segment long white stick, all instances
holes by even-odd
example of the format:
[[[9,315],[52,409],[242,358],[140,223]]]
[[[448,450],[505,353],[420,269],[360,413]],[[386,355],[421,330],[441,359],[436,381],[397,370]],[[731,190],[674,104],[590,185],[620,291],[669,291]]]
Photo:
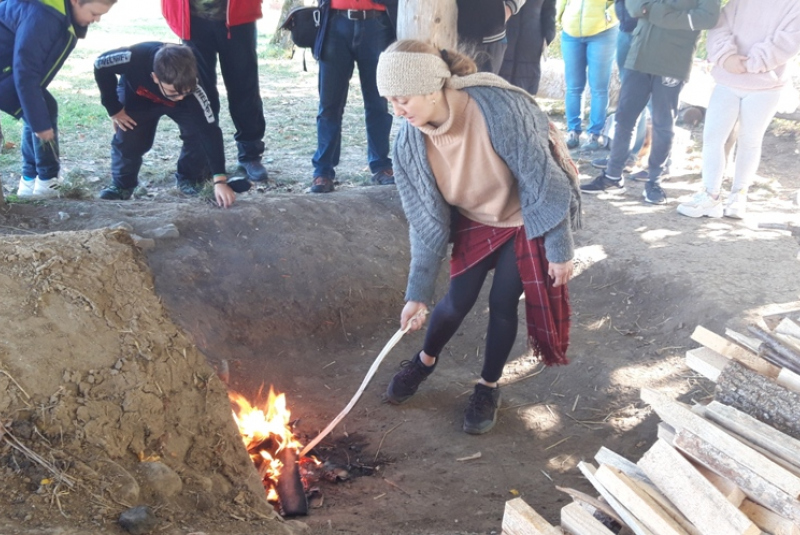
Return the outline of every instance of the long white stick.
[[[373,363],[358,390],[348,404],[331,423],[308,444],[304,448],[301,452],[300,457],[304,456],[312,449],[326,436],[330,433],[333,429],[349,412],[358,400],[377,370],[382,361],[385,357],[409,329],[413,321],[408,322],[406,328],[397,331],[384,347]]]

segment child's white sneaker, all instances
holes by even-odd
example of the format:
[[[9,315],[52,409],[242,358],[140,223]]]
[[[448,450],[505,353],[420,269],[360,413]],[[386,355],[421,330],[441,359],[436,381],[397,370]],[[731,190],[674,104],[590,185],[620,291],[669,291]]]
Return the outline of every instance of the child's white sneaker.
[[[19,183],[17,193],[17,197],[22,198],[29,198],[33,196],[34,192],[35,183],[35,179],[29,179],[27,180],[23,177],[21,177]]]
[[[33,190],[33,197],[41,199],[55,198],[59,196],[58,186],[59,187],[58,179],[54,178],[46,180],[43,180],[37,177],[35,180],[35,184]]]
[[[746,211],[746,205],[747,201],[746,197],[747,193],[745,190],[740,190],[736,192],[731,192],[724,207],[724,216],[726,217],[740,219],[744,218]]]
[[[719,218],[723,216],[723,207],[721,199],[715,199],[705,190],[696,193],[689,201],[680,204],[677,208],[678,213],[690,217],[696,218],[703,217]]]

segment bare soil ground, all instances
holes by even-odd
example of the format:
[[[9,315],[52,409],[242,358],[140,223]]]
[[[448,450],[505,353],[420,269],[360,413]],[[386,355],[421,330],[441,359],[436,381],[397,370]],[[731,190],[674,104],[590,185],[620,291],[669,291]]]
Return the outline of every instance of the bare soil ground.
[[[61,488],[57,501],[43,471],[5,444],[1,448],[0,533],[123,533],[115,522],[124,500],[110,501],[108,487],[90,485],[99,468],[91,463],[79,471],[71,444],[83,444],[79,460],[107,459],[134,471],[141,460],[136,452],[162,434],[176,438],[161,460],[195,483],[196,504],[167,499],[157,510],[161,534],[278,532],[408,534],[499,533],[505,501],[518,494],[554,523],[566,498],[555,485],[591,491],[574,466],[604,445],[634,460],[655,440],[655,419],[638,397],[639,387],[653,386],[685,399],[706,397],[710,386],[683,367],[682,356],[698,323],[716,331],[768,312],[798,306],[798,244],[787,232],[758,229],[758,222],[797,222],[797,136],[784,124],[776,122],[765,140],[764,160],[746,220],[694,220],[676,215],[674,198],[694,192],[698,182],[698,132],[680,130],[671,179],[664,184],[672,203],[658,208],[641,203],[641,185],[632,184],[626,194],[584,199],[585,229],[577,234],[579,273],[570,285],[574,309],[570,366],[542,370],[529,354],[520,335],[502,381],[504,399],[497,427],[486,436],[468,436],[461,431],[462,410],[479,371],[487,317],[486,300],[482,298],[446,351],[436,372],[409,403],[398,408],[381,403],[381,395],[398,365],[420,347],[422,334],[407,335],[387,358],[357,406],[316,451],[323,458],[348,468],[350,480],[323,484],[303,524],[275,524],[251,512],[266,513],[258,504],[237,502],[232,481],[247,489],[249,475],[229,469],[242,463],[236,452],[226,451],[224,461],[207,457],[213,446],[197,427],[212,419],[225,429],[227,408],[223,388],[210,371],[230,362],[230,388],[252,398],[264,384],[286,393],[304,443],[314,437],[349,401],[375,357],[397,328],[408,263],[407,230],[395,187],[345,187],[325,197],[266,191],[244,194],[232,210],[221,211],[200,200],[163,197],[120,203],[63,200],[8,206],[0,215],[4,263],[0,274],[2,418],[27,446],[71,468],[66,472],[87,483],[91,491]],[[78,411],[102,384],[118,389],[92,410],[106,411],[145,402],[135,413],[147,422],[128,423],[115,430],[86,427],[92,417]],[[180,230],[179,238],[161,239],[142,255],[119,233],[86,233],[125,221],[142,237],[171,222]],[[181,410],[160,405],[164,397],[141,388],[152,380],[173,391]],[[109,382],[132,362],[130,383]],[[36,411],[25,406],[18,387],[34,394]],[[598,154],[576,154],[587,177],[592,174],[587,161]],[[168,355],[152,362],[142,359],[142,340],[150,353]],[[184,349],[202,357],[177,366]],[[206,455],[199,462],[188,454],[195,443]],[[213,395],[199,397],[198,376]],[[143,492],[140,502],[159,505],[158,499]],[[277,170],[289,174],[299,165],[296,160]],[[132,429],[148,429],[139,437],[125,435]],[[51,422],[51,427],[32,427],[31,422]],[[443,272],[438,295],[447,287]]]

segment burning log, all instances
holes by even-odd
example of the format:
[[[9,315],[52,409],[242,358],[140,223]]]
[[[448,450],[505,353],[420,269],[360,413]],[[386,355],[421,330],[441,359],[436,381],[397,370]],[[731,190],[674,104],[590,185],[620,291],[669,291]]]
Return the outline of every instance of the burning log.
[[[300,475],[297,449],[286,447],[278,453],[278,458],[281,462],[283,466],[277,480],[276,489],[279,500],[282,515],[286,517],[293,516],[308,515],[308,501],[302,480]]]

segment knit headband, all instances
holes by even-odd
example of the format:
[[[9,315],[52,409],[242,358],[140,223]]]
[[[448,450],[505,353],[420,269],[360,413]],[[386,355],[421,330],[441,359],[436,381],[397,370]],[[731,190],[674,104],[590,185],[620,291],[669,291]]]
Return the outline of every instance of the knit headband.
[[[380,55],[377,67],[377,85],[380,95],[387,97],[426,95],[436,92],[442,88],[451,75],[448,65],[438,56],[428,53],[398,52],[385,52]]]

